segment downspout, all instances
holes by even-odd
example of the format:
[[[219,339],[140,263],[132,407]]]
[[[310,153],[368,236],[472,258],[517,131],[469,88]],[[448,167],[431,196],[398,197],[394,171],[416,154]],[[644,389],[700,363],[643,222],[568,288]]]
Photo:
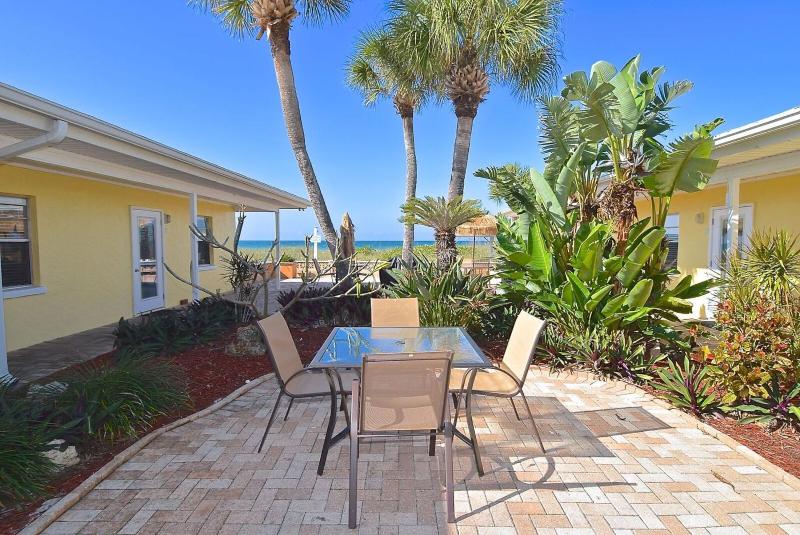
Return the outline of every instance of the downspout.
[[[68,129],[68,124],[65,120],[55,119],[51,129],[43,134],[5,147],[0,148],[0,163],[20,155],[37,149],[51,146],[59,143],[65,139]],[[4,300],[2,282],[2,276],[0,270],[0,378],[5,377],[12,377],[8,366],[4,311]]]
[[[0,162],[4,161],[28,152],[60,143],[65,139],[68,129],[68,123],[60,119],[55,119],[52,128],[43,134],[33,138],[0,148]]]

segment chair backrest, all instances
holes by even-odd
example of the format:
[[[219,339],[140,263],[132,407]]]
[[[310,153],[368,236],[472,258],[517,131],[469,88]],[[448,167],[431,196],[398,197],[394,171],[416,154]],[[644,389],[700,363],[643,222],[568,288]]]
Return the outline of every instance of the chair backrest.
[[[372,327],[420,327],[418,298],[394,298],[374,299],[371,299],[371,323]]]
[[[449,379],[453,355],[452,351],[366,355],[363,359],[359,400],[359,432],[373,432],[424,431],[443,428],[444,420],[450,416],[446,412]]]
[[[516,320],[502,361],[503,365],[523,384],[534,356],[538,340],[547,322],[533,316],[526,311],[522,311]]]
[[[281,313],[276,313],[259,321],[258,325],[264,337],[266,347],[266,351],[278,379],[283,387],[288,379],[304,367],[301,360],[287,323]]]

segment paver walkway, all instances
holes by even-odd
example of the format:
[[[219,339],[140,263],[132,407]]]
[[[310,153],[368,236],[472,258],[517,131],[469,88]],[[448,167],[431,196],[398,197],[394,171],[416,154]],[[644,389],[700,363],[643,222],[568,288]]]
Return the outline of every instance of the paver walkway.
[[[541,456],[527,422],[517,421],[507,400],[482,400],[476,403],[476,422],[484,453],[486,476],[477,477],[468,448],[455,441],[456,526],[444,523],[443,492],[443,447],[439,445],[436,457],[427,457],[427,441],[377,442],[363,446],[360,461],[360,532],[377,534],[450,533],[486,535],[505,533],[572,534],[694,533],[711,534],[764,533],[800,534],[800,492],[755,465],[752,460],[696,429],[677,412],[665,409],[642,392],[625,389],[620,383],[580,382],[573,376],[556,377],[535,368],[526,385],[549,454]],[[262,455],[255,452],[277,389],[273,378],[221,409],[157,438],[50,526],[46,533],[347,533],[348,444],[342,442],[331,451],[324,477],[315,474],[328,405],[322,402],[297,403],[286,423],[278,419]]]

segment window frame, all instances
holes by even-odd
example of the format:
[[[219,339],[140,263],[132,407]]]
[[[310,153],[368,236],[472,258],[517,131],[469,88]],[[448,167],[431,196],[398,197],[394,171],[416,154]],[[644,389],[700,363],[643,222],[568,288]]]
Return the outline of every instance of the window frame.
[[[675,254],[674,261],[668,264],[666,267],[678,267],[679,251],[680,245],[680,213],[672,213],[667,215],[664,226],[666,233],[665,237],[668,243],[668,248],[670,243],[675,243]],[[673,240],[670,236],[669,229],[675,229],[675,239]],[[676,223],[672,225],[668,223],[672,218]]]
[[[31,203],[28,197],[13,195],[0,195],[0,204],[16,206],[21,206],[23,210],[23,220],[25,223],[25,233],[23,238],[8,238],[0,237],[0,243],[27,243],[28,275],[29,282],[25,284],[7,285],[4,279],[2,288],[5,298],[7,293],[24,293],[25,289],[36,288],[33,251],[33,242],[31,226]]]
[[[198,254],[198,269],[203,270],[213,268],[214,266],[213,248],[207,243],[198,238],[197,240]],[[198,215],[195,222],[195,226],[200,230],[204,230],[198,225],[199,220],[204,220],[205,230],[206,234],[210,231],[213,232],[213,218],[210,216]],[[201,257],[200,247],[208,247],[208,263],[203,263]]]

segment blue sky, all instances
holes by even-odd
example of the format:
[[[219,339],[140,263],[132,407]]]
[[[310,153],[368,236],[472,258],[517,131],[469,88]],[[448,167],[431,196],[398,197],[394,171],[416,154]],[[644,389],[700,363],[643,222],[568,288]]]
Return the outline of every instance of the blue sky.
[[[182,1],[144,0],[133,2],[39,0],[35,11],[23,2],[0,2],[0,80],[108,121],[300,195],[306,195],[284,129],[267,42],[232,39],[211,16],[188,7]],[[666,65],[668,79],[689,79],[696,83],[695,91],[681,99],[674,115],[677,134],[720,115],[726,119],[723,131],[800,104],[800,30],[800,3],[795,0],[668,1],[564,0],[562,73],[588,69],[595,60],[604,59],[619,65],[641,52],[644,66]],[[367,110],[344,81],[344,64],[361,29],[382,19],[382,0],[355,0],[350,17],[340,23],[319,28],[297,25],[292,34],[292,52],[309,150],[335,223],[348,210],[357,226],[357,240],[400,239],[399,209],[404,193],[404,156],[400,121],[388,102]],[[471,175],[479,167],[512,161],[539,166],[536,108],[515,102],[503,88],[494,87],[476,118],[465,196],[482,199],[487,210],[498,211],[498,205],[486,199],[486,184]],[[455,123],[450,106],[422,110],[416,123],[419,169],[418,195],[440,195],[446,193]],[[316,225],[312,210],[282,216],[283,237],[298,240]],[[245,239],[266,239],[273,235],[271,219],[254,215],[245,227]],[[417,237],[428,240],[430,232],[422,229]]]

